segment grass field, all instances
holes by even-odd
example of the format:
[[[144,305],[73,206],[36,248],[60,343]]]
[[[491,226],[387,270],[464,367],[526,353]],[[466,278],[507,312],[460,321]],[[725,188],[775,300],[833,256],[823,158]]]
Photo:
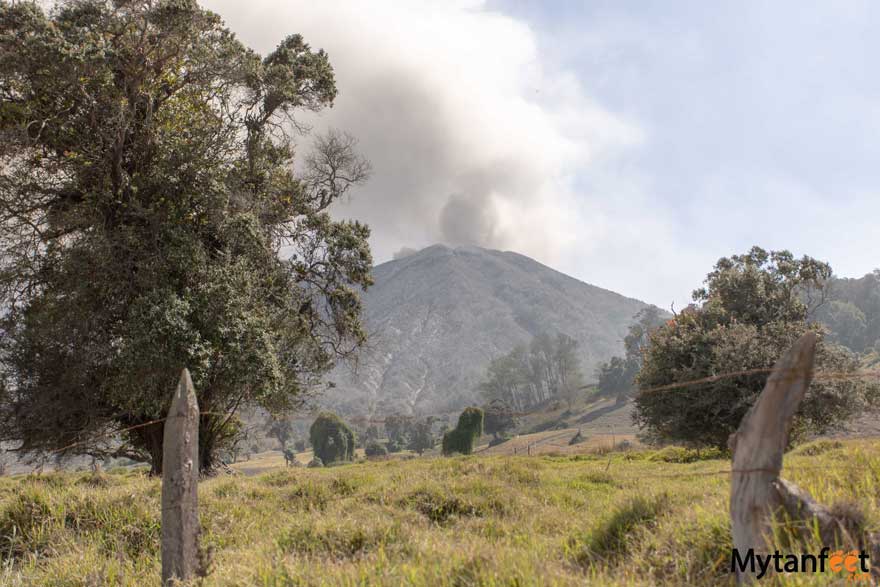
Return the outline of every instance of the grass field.
[[[377,461],[320,469],[276,468],[262,474],[218,477],[200,484],[202,539],[210,564],[203,585],[342,585],[433,586],[730,585],[730,541],[727,509],[728,475],[715,474],[730,467],[725,459],[681,463],[695,456],[680,449],[598,455],[484,456]],[[0,584],[57,586],[159,585],[160,483],[139,471],[123,470],[97,475],[86,473],[55,473],[39,476],[0,478]],[[820,441],[787,455],[785,477],[808,489],[822,503],[856,503],[865,516],[865,529],[880,529],[880,442],[861,440],[840,442]],[[840,575],[776,577],[760,584],[824,585],[840,579]]]

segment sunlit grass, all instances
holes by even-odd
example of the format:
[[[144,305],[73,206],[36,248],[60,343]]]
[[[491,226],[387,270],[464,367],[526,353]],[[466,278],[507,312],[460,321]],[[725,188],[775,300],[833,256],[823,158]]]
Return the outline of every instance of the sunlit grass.
[[[220,477],[200,483],[202,542],[210,563],[205,586],[255,585],[521,586],[558,585],[731,585],[727,474],[715,474],[730,467],[727,459],[690,461],[694,455],[666,450],[570,456],[428,458],[359,463],[326,469],[278,468],[254,477]],[[131,470],[104,474],[66,473],[0,479],[0,584],[14,586],[159,585],[160,481]],[[806,488],[823,503],[856,503],[871,530],[879,528],[880,445],[867,441],[847,441],[798,450],[786,458],[786,477]],[[786,576],[786,584],[821,585],[840,576]]]

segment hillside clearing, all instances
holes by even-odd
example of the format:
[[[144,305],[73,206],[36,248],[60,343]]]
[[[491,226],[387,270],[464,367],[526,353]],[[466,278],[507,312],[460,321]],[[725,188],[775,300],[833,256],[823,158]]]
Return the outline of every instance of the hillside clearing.
[[[634,451],[603,456],[473,457],[376,461],[322,469],[277,469],[255,477],[218,477],[200,485],[203,543],[213,559],[205,585],[329,585],[497,586],[580,585],[729,585],[730,543],[727,512],[728,476],[714,473],[730,468],[727,459],[678,464],[682,451]],[[138,471],[123,470],[97,476],[86,473],[61,473],[0,479],[0,584],[12,586],[158,585],[159,482]],[[787,456],[785,477],[807,488],[824,504],[858,502],[871,529],[880,527],[877,497],[880,486],[880,444],[873,441],[820,442]],[[785,584],[829,585],[834,576],[802,576]]]

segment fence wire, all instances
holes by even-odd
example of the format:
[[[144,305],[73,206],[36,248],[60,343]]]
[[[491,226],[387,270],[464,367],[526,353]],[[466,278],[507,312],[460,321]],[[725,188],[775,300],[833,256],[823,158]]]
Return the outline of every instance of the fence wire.
[[[773,368],[756,368],[724,373],[691,380],[647,388],[639,388],[637,393],[649,393],[690,387],[717,382],[724,379],[754,375],[769,374],[773,372]],[[76,448],[92,444],[100,440],[109,440],[135,430],[163,423],[174,416],[167,416],[130,426],[116,429],[105,433],[92,436],[88,439],[71,443],[60,448],[41,452],[45,459],[69,452]],[[812,381],[834,381],[873,378],[880,379],[880,370],[862,370],[854,372],[818,372],[813,374]],[[375,418],[371,416],[350,416],[345,419],[352,423],[365,424],[384,424],[388,418]],[[395,419],[410,420],[421,420],[429,418],[443,418],[449,414],[426,414],[424,415],[395,415]],[[321,410],[312,410],[285,417],[286,420],[310,420],[315,418]],[[503,414],[514,417],[532,416],[535,412],[520,412],[508,411]],[[229,413],[207,412],[200,412],[200,416],[210,416],[227,417]],[[537,446],[551,439],[542,439],[531,446]],[[15,448],[6,452],[18,452]],[[719,473],[727,474],[732,471],[723,471]]]

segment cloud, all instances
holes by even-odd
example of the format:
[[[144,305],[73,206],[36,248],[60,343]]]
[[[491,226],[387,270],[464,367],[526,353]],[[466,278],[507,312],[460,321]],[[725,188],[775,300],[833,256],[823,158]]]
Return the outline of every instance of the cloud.
[[[582,222],[585,195],[575,186],[575,177],[584,170],[604,165],[620,151],[639,145],[644,137],[639,127],[604,109],[591,98],[572,73],[554,68],[541,57],[534,32],[523,21],[486,8],[482,1],[336,1],[208,0],[205,6],[218,12],[243,41],[264,54],[287,34],[300,32],[312,46],[327,49],[337,75],[340,94],[333,109],[305,119],[318,130],[329,126],[353,133],[375,170],[369,185],[334,210],[336,215],[364,220],[373,228],[372,246],[377,260],[386,260],[402,247],[420,247],[439,242],[516,250],[558,267],[575,251],[593,240],[591,223]]]

